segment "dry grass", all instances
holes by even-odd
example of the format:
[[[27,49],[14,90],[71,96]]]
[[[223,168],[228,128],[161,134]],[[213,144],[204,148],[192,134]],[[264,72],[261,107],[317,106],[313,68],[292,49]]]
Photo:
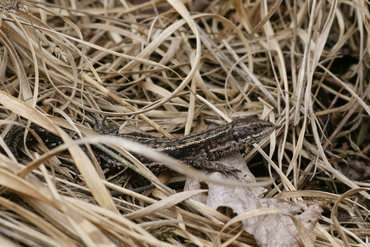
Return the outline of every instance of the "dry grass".
[[[53,4],[32,1],[22,2],[18,13],[2,12],[0,39],[1,119],[3,138],[15,121],[24,124],[29,120],[61,135],[66,143],[70,137],[56,126],[75,127],[82,120],[92,120],[88,112],[107,117],[107,122],[120,126],[122,132],[135,130],[154,131],[169,137],[175,132],[188,134],[205,119],[209,123],[219,124],[230,119],[246,116],[258,116],[276,123],[279,127],[271,139],[269,164],[258,161],[264,160],[255,147],[245,157],[257,164],[260,175],[275,178],[268,196],[304,201],[309,205],[319,201],[325,210],[317,229],[315,246],[367,246],[369,231],[370,128],[369,41],[370,27],[368,1],[362,0],[349,2],[305,1],[248,2],[232,1],[184,1],[187,7],[204,13],[189,12],[180,0],[154,1],[134,4],[127,1],[57,1]],[[0,219],[1,243],[10,245],[57,246],[216,246],[240,234],[231,246],[255,245],[253,238],[241,229],[240,223],[228,224],[232,215],[225,215],[188,198],[201,191],[182,191],[184,176],[168,172],[154,174],[138,163],[137,173],[103,171],[87,157],[83,151],[70,143],[42,155],[29,151],[31,156],[26,167],[18,164],[1,139],[6,155],[0,154],[0,183],[2,187]],[[116,143],[111,138],[92,136],[83,143]],[[151,184],[157,187],[139,193],[129,189]],[[94,135],[87,126],[77,126],[86,135]],[[125,194],[113,198],[107,189]],[[68,148],[70,155],[54,156]],[[120,141],[122,147],[135,147],[130,143]],[[181,185],[172,189],[161,183]],[[182,167],[181,174],[193,174],[187,169]],[[176,170],[176,162],[169,160],[168,164]],[[205,3],[205,11],[195,4]],[[193,176],[205,178],[200,171]]]

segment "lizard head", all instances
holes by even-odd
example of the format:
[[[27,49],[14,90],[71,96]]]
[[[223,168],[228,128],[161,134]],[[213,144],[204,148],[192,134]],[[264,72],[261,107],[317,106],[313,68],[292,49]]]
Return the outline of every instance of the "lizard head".
[[[275,130],[275,125],[269,121],[261,120],[257,118],[249,117],[238,119],[233,121],[233,137],[235,141],[242,145],[247,145],[258,142],[271,134]]]

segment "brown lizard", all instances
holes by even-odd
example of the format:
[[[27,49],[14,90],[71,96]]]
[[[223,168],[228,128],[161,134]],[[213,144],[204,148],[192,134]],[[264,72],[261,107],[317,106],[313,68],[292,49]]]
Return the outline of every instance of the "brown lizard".
[[[215,171],[234,174],[240,170],[227,166],[215,160],[230,153],[243,150],[249,145],[257,142],[269,136],[276,127],[270,122],[251,117],[245,117],[213,128],[209,128],[198,133],[173,139],[156,137],[146,134],[139,133],[117,134],[117,127],[111,125],[102,127],[96,130],[100,134],[107,134],[117,136],[135,141],[148,146],[159,152],[161,152],[179,160],[197,169],[204,169],[213,172]],[[23,143],[24,133],[24,128],[16,127],[6,136],[5,141],[14,154],[18,159],[18,147]],[[49,148],[57,146],[63,143],[62,139],[56,135],[36,125],[31,125],[31,128],[36,132]],[[118,169],[122,169],[126,167],[101,150],[93,147],[94,154],[101,162],[102,166]],[[161,165],[146,157],[135,153],[132,153],[136,158],[149,168],[157,167]],[[76,133],[67,129],[63,129],[75,139],[79,138]],[[112,151],[118,154],[115,150],[108,148]]]

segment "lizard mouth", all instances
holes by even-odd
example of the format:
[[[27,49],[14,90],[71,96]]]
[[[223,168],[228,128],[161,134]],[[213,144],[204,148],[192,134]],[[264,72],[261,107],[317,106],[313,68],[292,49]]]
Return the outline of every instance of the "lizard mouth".
[[[271,126],[262,131],[257,134],[250,136],[252,137],[247,139],[249,139],[253,142],[250,143],[255,143],[265,138],[270,136],[270,135],[275,129],[275,125],[271,124]]]

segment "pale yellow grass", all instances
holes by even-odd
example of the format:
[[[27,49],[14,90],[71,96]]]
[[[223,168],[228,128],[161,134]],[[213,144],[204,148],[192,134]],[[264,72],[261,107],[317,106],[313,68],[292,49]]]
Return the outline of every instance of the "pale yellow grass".
[[[313,244],[305,235],[299,221],[295,222],[306,246],[366,246],[370,236],[368,179],[354,181],[337,164],[352,162],[355,156],[368,167],[370,158],[369,117],[370,113],[369,58],[369,3],[363,0],[348,2],[330,1],[277,1],[272,4],[266,1],[212,1],[202,13],[190,12],[193,1],[158,0],[137,4],[126,1],[63,1],[53,4],[35,1],[22,2],[18,14],[3,9],[0,20],[0,93],[2,138],[8,133],[13,123],[19,122],[29,127],[31,121],[60,136],[66,144],[50,151],[41,145],[25,152],[30,158],[21,166],[0,139],[5,154],[0,154],[0,208],[1,243],[12,245],[59,246],[256,246],[254,238],[242,230],[241,219],[262,214],[282,213],[272,209],[246,213],[232,219],[232,214],[225,215],[194,200],[192,196],[206,191],[181,191],[163,183],[183,183],[185,174],[214,182],[203,173],[183,166],[176,161],[131,142],[96,135],[88,125],[78,125],[84,120],[93,120],[88,113],[107,117],[108,123],[120,126],[120,131],[150,131],[171,138],[174,132],[189,134],[205,120],[209,123],[220,124],[239,117],[258,116],[276,123],[277,128],[272,137],[249,149],[245,157],[248,162],[259,153],[273,182],[267,197],[285,198],[294,201],[301,200],[309,204],[318,202],[330,212],[323,215],[315,231],[317,239]],[[76,143],[105,143],[130,156],[123,148],[146,154],[153,159],[160,160],[177,173],[169,172],[154,173],[131,157],[132,164],[127,164],[134,172],[125,171],[117,175],[100,167],[97,161],[89,157],[60,127],[69,128],[88,137]],[[335,60],[347,53],[356,60],[342,72],[332,67]],[[155,187],[139,193],[130,189],[149,184]],[[349,217],[341,223],[337,219],[339,211]],[[309,181],[322,184],[313,193]],[[109,191],[121,192],[121,197],[113,197]],[[339,137],[346,143],[341,147],[338,143]],[[230,186],[246,186],[235,181]],[[331,99],[325,103],[323,92]],[[334,38],[334,45],[327,41]],[[67,149],[71,156],[63,154]],[[322,191],[323,184],[329,187]]]

